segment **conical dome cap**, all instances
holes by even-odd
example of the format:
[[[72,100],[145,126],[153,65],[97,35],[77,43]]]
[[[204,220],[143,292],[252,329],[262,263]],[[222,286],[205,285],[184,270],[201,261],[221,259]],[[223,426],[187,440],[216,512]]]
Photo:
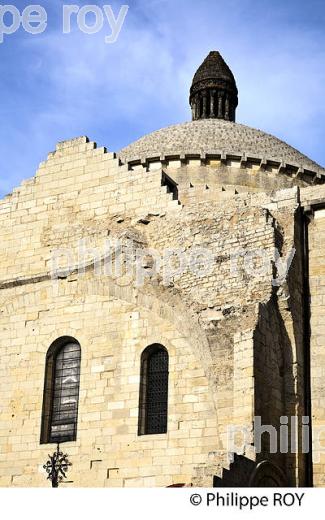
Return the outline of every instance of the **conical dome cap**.
[[[192,110],[192,120],[211,118],[215,118],[235,121],[235,113],[238,102],[238,92],[234,75],[218,51],[211,51],[195,73],[190,91],[190,103]]]
[[[235,90],[237,90],[235,79],[230,69],[218,51],[211,51],[200,66],[196,72],[193,79],[192,86],[201,81],[210,79],[219,80],[231,83]]]

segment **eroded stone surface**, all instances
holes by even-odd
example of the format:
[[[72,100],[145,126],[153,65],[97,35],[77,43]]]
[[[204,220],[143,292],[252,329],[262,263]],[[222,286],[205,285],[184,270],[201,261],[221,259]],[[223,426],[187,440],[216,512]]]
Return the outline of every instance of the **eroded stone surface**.
[[[224,478],[227,471],[236,471],[238,482],[238,462],[231,466],[228,438],[229,426],[240,426],[248,431],[243,456],[253,464],[267,459],[273,466],[272,474],[283,474],[287,484],[306,484],[306,457],[301,454],[270,454],[264,442],[261,454],[254,455],[251,433],[254,415],[260,415],[263,422],[279,428],[279,418],[284,415],[301,417],[306,413],[305,300],[302,208],[315,216],[310,228],[310,284],[312,296],[311,368],[314,427],[323,424],[323,397],[324,364],[322,359],[324,304],[321,287],[325,286],[322,266],[324,218],[313,205],[325,201],[325,186],[293,187],[270,193],[232,190],[225,198],[208,195],[209,189],[187,187],[193,194],[176,198],[162,182],[165,172],[160,168],[149,171],[141,166],[131,171],[111,153],[82,137],[59,144],[33,177],[0,202],[1,235],[0,354],[0,485],[5,486],[48,486],[41,468],[52,446],[40,444],[45,357],[50,344],[59,337],[69,335],[79,340],[82,352],[78,430],[77,442],[64,445],[73,463],[67,486],[125,486],[212,485],[216,477]],[[207,248],[213,256],[212,269],[207,275],[197,276],[187,270],[165,282],[160,274],[150,273],[150,258],[144,257],[143,285],[136,284],[135,273],[95,273],[91,253],[83,273],[78,272],[78,247],[82,238],[87,246],[101,250],[99,262],[105,261],[107,238],[120,240],[120,255],[126,260],[128,243],[141,250],[156,250],[164,260],[165,248],[175,248],[189,255],[199,248]],[[157,342],[165,345],[170,355],[168,433],[163,435],[137,436],[141,352],[149,345]],[[58,280],[51,280],[53,252],[62,247],[70,250],[73,268]],[[244,252],[264,250],[274,272],[246,272]],[[272,286],[272,276],[278,276],[274,261],[274,247],[284,258],[294,246],[296,253],[287,278]],[[314,483],[324,484],[324,454],[318,453],[320,459],[314,462]],[[236,272],[232,271],[231,258],[239,252]]]

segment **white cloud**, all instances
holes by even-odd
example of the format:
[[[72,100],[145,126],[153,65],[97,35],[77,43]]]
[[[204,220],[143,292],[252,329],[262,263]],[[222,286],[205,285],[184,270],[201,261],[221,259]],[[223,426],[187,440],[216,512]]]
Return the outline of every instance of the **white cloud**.
[[[325,37],[314,28],[306,26],[303,30],[287,23],[288,9],[261,11],[265,2],[241,0],[216,1],[210,0],[195,1],[144,0],[140,2],[129,2],[130,8],[117,43],[110,45],[103,43],[107,28],[97,35],[88,35],[75,31],[69,35],[62,35],[60,24],[47,30],[42,37],[25,37],[20,48],[26,57],[19,73],[29,86],[33,84],[40,102],[31,109],[28,117],[9,121],[10,132],[1,132],[0,155],[12,156],[12,150],[19,147],[22,153],[16,155],[14,161],[4,165],[1,190],[7,190],[21,178],[33,175],[35,166],[59,140],[84,134],[115,150],[147,132],[168,124],[189,119],[188,95],[191,79],[197,67],[210,50],[219,49],[235,74],[239,89],[238,121],[270,131],[294,145],[317,160],[325,162],[323,149],[325,105],[325,99],[322,92],[325,78]]]

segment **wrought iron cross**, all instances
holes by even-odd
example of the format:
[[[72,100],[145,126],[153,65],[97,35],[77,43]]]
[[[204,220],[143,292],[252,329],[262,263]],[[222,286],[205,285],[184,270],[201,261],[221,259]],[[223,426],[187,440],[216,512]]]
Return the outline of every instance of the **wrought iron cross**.
[[[57,444],[57,448],[53,455],[48,455],[49,459],[43,467],[47,471],[48,475],[47,479],[51,480],[52,484],[52,487],[58,487],[60,482],[65,478],[70,465],[72,467],[72,463],[68,461],[68,455],[63,453],[60,449],[59,443]]]

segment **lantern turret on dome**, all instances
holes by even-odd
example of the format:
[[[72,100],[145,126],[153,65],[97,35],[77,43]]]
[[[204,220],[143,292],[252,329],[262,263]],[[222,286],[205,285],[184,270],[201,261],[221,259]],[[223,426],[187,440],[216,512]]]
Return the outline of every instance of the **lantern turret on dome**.
[[[238,103],[238,92],[235,79],[230,69],[219,52],[212,50],[195,73],[190,91],[190,104],[192,111],[192,120],[206,119],[210,118],[226,120],[235,122],[235,114]]]

